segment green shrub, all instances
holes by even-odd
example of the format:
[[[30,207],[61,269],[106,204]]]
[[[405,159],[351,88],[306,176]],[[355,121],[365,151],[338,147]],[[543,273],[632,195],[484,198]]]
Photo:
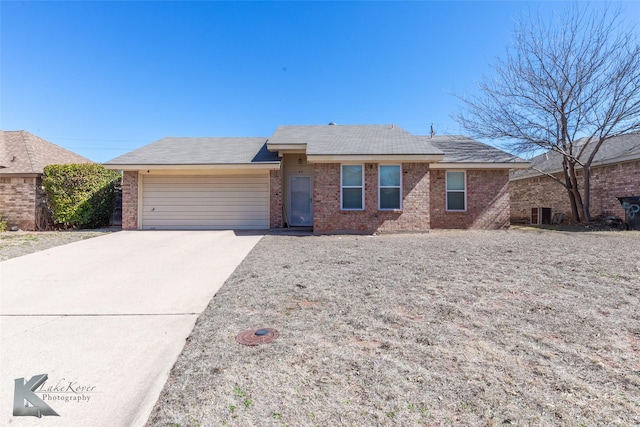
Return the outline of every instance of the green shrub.
[[[7,220],[2,220],[2,215],[0,215],[0,232],[5,232],[7,228],[8,222]]]
[[[115,189],[121,178],[120,172],[105,169],[101,164],[68,164],[66,165],[50,165],[45,167],[42,182],[48,197],[53,215],[53,220],[56,225],[64,227],[83,228],[94,228],[107,225],[114,208],[115,200]]]

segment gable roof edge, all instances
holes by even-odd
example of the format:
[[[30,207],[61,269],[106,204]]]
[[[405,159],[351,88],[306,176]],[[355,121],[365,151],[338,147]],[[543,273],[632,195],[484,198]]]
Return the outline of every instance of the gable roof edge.
[[[434,163],[431,167],[433,169],[511,169],[526,169],[530,167],[530,162],[442,162],[438,163]]]

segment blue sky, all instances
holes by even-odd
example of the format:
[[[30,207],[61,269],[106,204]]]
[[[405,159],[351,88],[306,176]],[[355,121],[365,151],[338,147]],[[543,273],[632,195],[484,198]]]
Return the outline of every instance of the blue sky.
[[[0,6],[0,127],[4,130],[26,130],[100,163],[165,136],[270,136],[278,125],[313,124],[363,124],[394,123],[416,134],[427,134],[432,123],[439,134],[464,132],[450,117],[460,102],[450,93],[473,92],[483,73],[490,73],[490,63],[503,53],[510,40],[515,18],[523,9],[548,13],[563,6],[560,2],[216,2],[139,1],[135,2],[33,2],[1,1]],[[627,16],[639,21],[640,1],[623,3]]]

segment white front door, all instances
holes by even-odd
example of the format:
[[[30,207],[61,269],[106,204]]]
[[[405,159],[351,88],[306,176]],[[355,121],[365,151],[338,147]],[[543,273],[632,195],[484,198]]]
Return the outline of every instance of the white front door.
[[[289,179],[289,225],[294,226],[313,226],[312,184],[312,177],[309,175],[292,175]]]

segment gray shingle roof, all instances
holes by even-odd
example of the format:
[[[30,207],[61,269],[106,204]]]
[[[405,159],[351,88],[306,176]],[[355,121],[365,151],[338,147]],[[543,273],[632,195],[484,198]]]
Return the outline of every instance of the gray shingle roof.
[[[266,148],[266,138],[261,137],[251,138],[241,138],[223,137],[219,138],[203,137],[168,137],[154,142],[106,162],[105,165],[161,165],[244,164],[273,163],[279,162],[278,154],[269,152]]]
[[[431,142],[431,144],[445,153],[442,163],[526,163],[528,161],[499,149],[461,135],[442,135],[431,138],[426,136],[420,137]]]
[[[306,144],[306,154],[310,156],[389,155],[422,156],[444,156],[443,163],[507,163],[520,164],[528,162],[520,158],[493,147],[463,136],[451,135],[428,137],[414,135],[395,125],[311,125],[307,126],[279,126],[271,138],[203,138],[171,137],[162,139],[106,162],[105,165],[211,165],[276,163],[280,161],[276,152],[267,151],[267,145],[281,146]]]
[[[56,164],[93,163],[91,160],[61,147],[43,139],[26,131],[0,131],[0,174],[39,174],[43,173],[43,168],[48,165]]]
[[[609,139],[603,143],[595,157],[591,166],[611,164],[626,160],[640,159],[640,132],[625,135]],[[556,173],[562,171],[562,156],[553,150],[531,158],[531,168],[517,171],[513,171],[510,175],[511,179],[522,179],[542,175],[538,170],[548,173]],[[586,160],[591,153],[596,142],[592,141],[583,154],[582,159]],[[583,139],[577,142],[577,144],[582,144],[587,141]]]
[[[315,125],[311,126],[279,126],[267,143],[276,145],[301,144],[307,144],[306,155],[441,155],[442,152],[423,139],[418,137],[395,125]]]

